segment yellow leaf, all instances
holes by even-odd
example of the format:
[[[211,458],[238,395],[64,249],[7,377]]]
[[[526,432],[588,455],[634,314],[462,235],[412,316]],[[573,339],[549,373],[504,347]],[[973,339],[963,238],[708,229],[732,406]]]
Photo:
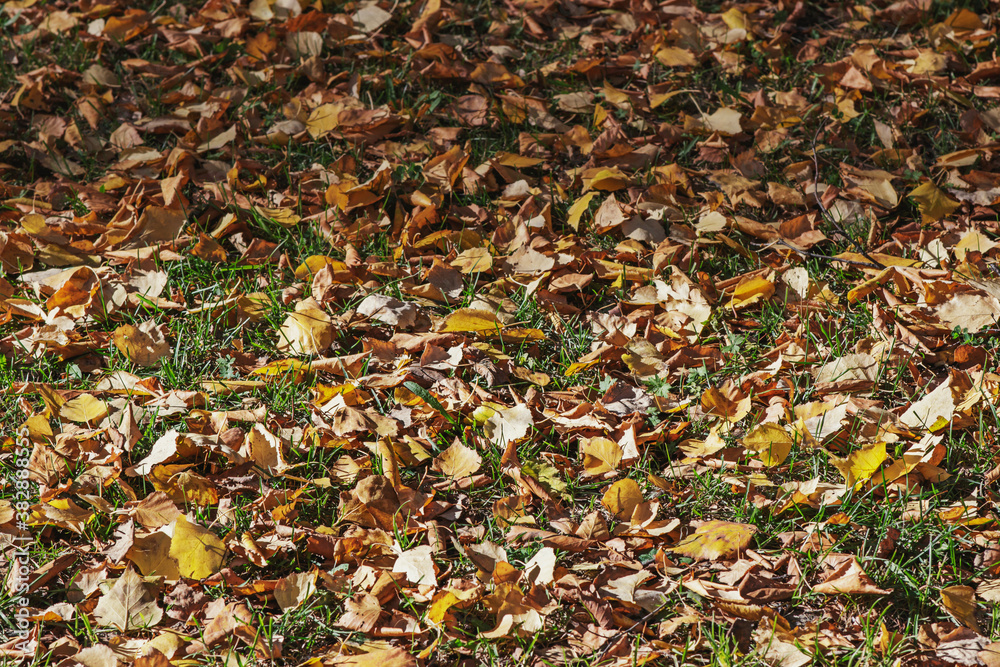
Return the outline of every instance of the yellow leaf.
[[[295,308],[295,312],[289,315],[281,327],[277,347],[279,351],[299,355],[319,355],[327,350],[334,341],[334,328],[330,316],[318,307],[318,305],[311,297],[298,303]]]
[[[959,207],[960,203],[950,198],[931,181],[927,181],[910,192],[909,196],[916,201],[922,216],[922,222],[926,223],[938,221],[946,217]]]
[[[462,308],[451,313],[445,320],[439,332],[466,332],[475,333],[494,332],[503,327],[494,314],[487,311],[469,308]]]
[[[569,365],[564,373],[567,378],[578,373],[592,368],[601,362],[598,359],[586,362],[575,362]]]
[[[870,263],[869,257],[882,264],[887,267],[894,266],[910,267],[911,266],[920,266],[924,263],[918,259],[909,259],[882,253],[868,253],[868,257],[859,253],[851,252],[844,252],[834,256],[838,258],[855,262]]]
[[[630,519],[634,510],[643,500],[642,494],[638,484],[633,479],[624,479],[613,484],[603,496],[602,503],[617,519],[625,521]]]
[[[830,454],[831,463],[839,470],[848,485],[854,485],[868,480],[881,466],[887,457],[886,446],[884,442],[877,442],[851,453],[848,457],[840,458]]]
[[[502,330],[501,337],[505,342],[517,342],[538,341],[547,339],[544,332],[538,329],[519,327],[513,327]]]
[[[600,475],[617,470],[623,456],[623,451],[620,445],[614,441],[603,437],[595,437],[586,441],[581,448],[584,459],[584,466],[588,475]]]
[[[595,170],[592,175],[584,175],[583,180],[584,190],[616,191],[624,188],[628,186],[629,182],[628,176],[618,168],[606,168]]]
[[[694,67],[699,63],[692,52],[684,48],[666,46],[656,52],[655,56],[660,63],[666,67]],[[651,106],[658,106],[652,103],[651,97]]]
[[[979,634],[980,630],[976,615],[977,603],[975,599],[975,591],[972,587],[959,585],[945,588],[941,590],[942,605],[959,622]]]
[[[773,295],[775,290],[774,283],[763,277],[759,276],[756,276],[740,281],[726,307],[735,310],[749,306],[754,304]]]
[[[774,466],[782,464],[790,453],[793,441],[785,429],[775,424],[768,423],[760,425],[750,433],[745,436],[742,442],[747,449],[755,452],[766,466]]]
[[[575,231],[579,231],[581,215],[588,210],[591,201],[598,194],[595,192],[588,192],[576,201],[569,209],[567,217],[567,224]]]
[[[713,520],[704,523],[697,527],[694,533],[674,546],[666,549],[677,554],[699,560],[714,560],[733,557],[747,548],[757,529],[752,525]]]
[[[295,271],[295,278],[298,280],[303,280],[311,278],[325,266],[330,266],[333,272],[335,282],[353,282],[354,277],[346,263],[326,256],[319,255],[315,255],[307,258]]]
[[[270,208],[254,206],[252,210],[263,217],[271,220],[286,228],[289,228],[297,224],[302,218],[291,209],[285,208]]]
[[[292,377],[292,381],[296,383],[303,381],[306,375],[311,372],[311,365],[307,362],[297,359],[284,359],[271,362],[259,368],[254,369],[250,374],[270,379],[279,378],[283,380],[287,379],[290,374]]]
[[[212,533],[199,525],[190,522],[182,515],[175,521],[169,552],[170,557],[177,562],[178,571],[182,577],[201,580],[219,572],[227,549],[222,541]]]
[[[310,114],[306,122],[306,126],[309,133],[314,139],[318,138],[339,127],[339,118],[340,114],[343,110],[343,105],[338,103],[324,104],[314,109]]]
[[[63,404],[58,412],[62,419],[79,423],[97,423],[108,415],[107,405],[90,394],[81,394],[81,395]]]
[[[200,506],[209,506],[217,504],[219,499],[218,491],[213,483],[203,476],[184,470],[188,465],[158,465],[154,467],[148,477],[156,490],[167,494],[177,504],[191,503]]]

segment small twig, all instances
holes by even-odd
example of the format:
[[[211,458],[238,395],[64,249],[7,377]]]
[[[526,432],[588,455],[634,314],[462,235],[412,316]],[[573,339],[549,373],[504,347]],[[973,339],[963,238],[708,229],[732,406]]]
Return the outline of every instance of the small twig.
[[[651,618],[668,607],[669,601],[665,601],[661,605],[649,612],[627,628],[624,629],[611,636],[605,643],[601,651],[596,654],[596,662],[593,664],[599,664],[603,659],[605,655],[619,639],[641,625],[643,625]]]
[[[876,267],[882,269],[887,268],[881,263],[871,257],[867,250],[856,241],[843,229],[839,223],[829,212],[821,200],[818,194],[819,174],[818,154],[816,148],[816,144],[820,130],[818,128],[813,138],[811,146],[814,171],[814,179],[813,192],[814,198],[821,212],[823,218],[829,223],[855,247],[860,253],[863,256]]]

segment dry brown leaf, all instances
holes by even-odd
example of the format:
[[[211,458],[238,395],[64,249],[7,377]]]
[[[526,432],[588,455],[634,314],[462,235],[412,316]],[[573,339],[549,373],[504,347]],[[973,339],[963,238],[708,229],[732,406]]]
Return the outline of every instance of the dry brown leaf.
[[[170,353],[170,346],[166,340],[166,326],[157,324],[152,320],[148,320],[137,326],[126,324],[119,327],[115,330],[112,339],[117,349],[132,362],[140,366],[150,366],[154,365]]]

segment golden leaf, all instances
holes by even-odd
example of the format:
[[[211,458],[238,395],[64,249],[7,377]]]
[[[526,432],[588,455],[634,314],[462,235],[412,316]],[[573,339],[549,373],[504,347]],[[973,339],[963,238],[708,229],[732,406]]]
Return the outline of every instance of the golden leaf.
[[[959,202],[954,200],[949,197],[931,181],[926,181],[909,193],[909,197],[916,201],[924,223],[939,221],[949,215],[960,206]]]
[[[461,308],[451,313],[445,320],[439,331],[444,332],[461,332],[476,333],[495,332],[502,327],[495,314],[487,311],[469,308]]]
[[[680,555],[699,560],[714,560],[733,557],[747,548],[757,530],[755,526],[745,524],[713,520],[702,523],[696,528],[693,534],[667,550]]]
[[[639,485],[633,479],[624,479],[613,484],[603,496],[602,503],[618,520],[626,521],[630,519],[634,510],[644,500]]]
[[[881,466],[887,457],[886,446],[884,442],[876,442],[853,452],[848,457],[840,458],[830,454],[830,461],[838,469],[848,485],[854,485],[868,480]]]
[[[767,466],[777,466],[784,462],[791,450],[793,444],[793,440],[786,430],[776,424],[761,424],[743,438],[742,443],[747,449],[757,453],[761,461]]]
[[[218,572],[225,556],[226,548],[222,541],[210,531],[196,524],[190,522],[182,515],[175,521],[169,552],[170,557],[176,561],[178,570],[182,577],[193,579],[204,579]]]

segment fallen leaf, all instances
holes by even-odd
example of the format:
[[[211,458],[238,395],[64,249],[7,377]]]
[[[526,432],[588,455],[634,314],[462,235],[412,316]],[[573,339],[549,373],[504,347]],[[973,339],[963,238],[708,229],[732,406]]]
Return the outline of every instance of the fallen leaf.
[[[432,469],[454,479],[468,477],[477,472],[482,464],[482,457],[475,451],[465,446],[459,442],[455,442],[433,459]]]
[[[181,515],[175,520],[169,551],[170,557],[176,561],[179,573],[185,578],[196,579],[204,579],[218,572],[222,565],[226,550],[224,543],[210,531],[194,523],[189,522],[185,516]]]
[[[734,557],[746,549],[757,531],[756,527],[752,525],[714,520],[704,522],[697,526],[694,533],[677,544],[665,550],[698,560],[716,560]]]
[[[331,318],[319,306],[312,298],[299,302],[296,306],[295,311],[285,320],[280,329],[277,350],[291,354],[315,356],[323,353],[330,347],[334,338],[334,329]]]
[[[447,316],[438,331],[443,332],[481,333],[500,331],[502,326],[495,314],[481,310],[469,308],[461,308]]]
[[[844,478],[847,486],[855,486],[868,480],[882,465],[888,457],[885,442],[876,442],[856,450],[847,457],[843,458],[837,457],[832,454],[829,455],[830,461],[838,470]]]
[[[284,613],[297,609],[310,597],[316,592],[316,582],[318,574],[316,569],[309,572],[291,574],[279,580],[274,590],[275,599]]]
[[[152,320],[147,320],[138,326],[128,325],[122,325],[115,330],[112,339],[117,349],[132,362],[140,366],[152,366],[170,353],[170,347],[165,338],[166,329],[163,325],[158,325]]]
[[[159,624],[162,619],[163,612],[147,588],[142,578],[131,568],[126,568],[109,591],[101,597],[93,611],[94,617],[100,627],[114,627],[121,632],[151,628]]]
[[[975,589],[969,586],[956,585],[941,589],[941,598],[944,609],[961,624],[979,634],[980,628],[976,615],[977,605],[975,598]]]
[[[404,573],[409,583],[427,586],[437,586],[437,576],[433,561],[433,551],[431,547],[426,545],[414,547],[404,552],[399,544],[395,543],[392,550],[398,555],[393,566],[393,572]]]
[[[935,222],[943,219],[960,207],[960,203],[950,198],[931,181],[926,181],[909,193],[909,197],[916,202],[924,223]]]
[[[602,499],[602,505],[620,521],[629,521],[636,507],[644,501],[638,483],[631,479],[623,479],[612,485],[605,493]]]
[[[761,424],[743,438],[742,443],[747,449],[756,452],[765,466],[777,466],[784,462],[790,453],[794,442],[785,429],[775,424]]]

